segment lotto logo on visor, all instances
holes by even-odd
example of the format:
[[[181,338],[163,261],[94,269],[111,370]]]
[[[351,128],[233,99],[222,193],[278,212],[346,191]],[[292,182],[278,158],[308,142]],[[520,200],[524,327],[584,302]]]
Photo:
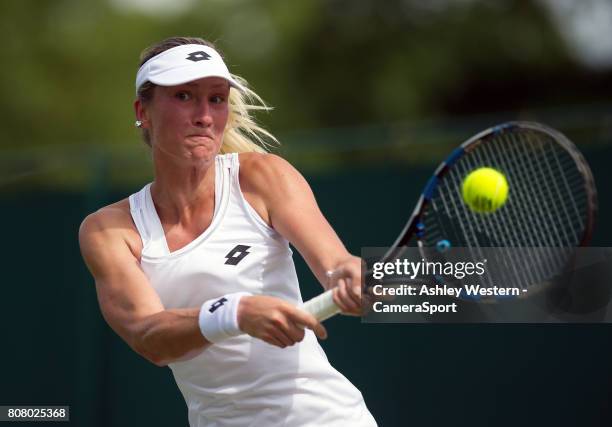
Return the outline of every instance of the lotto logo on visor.
[[[175,47],[167,50],[146,61],[139,69],[136,78],[136,92],[146,81],[162,86],[174,86],[209,77],[223,78],[229,82],[230,86],[242,92],[247,91],[240,83],[233,78],[219,53],[209,46],[194,44],[188,44]]]
[[[197,51],[199,52],[193,52],[188,55],[186,59],[196,62],[198,61],[207,60],[211,58],[206,52],[202,51]]]

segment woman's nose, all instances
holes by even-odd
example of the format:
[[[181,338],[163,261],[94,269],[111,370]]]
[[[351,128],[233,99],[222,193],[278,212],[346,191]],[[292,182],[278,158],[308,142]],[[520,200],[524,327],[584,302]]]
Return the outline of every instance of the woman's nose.
[[[211,109],[207,101],[203,101],[198,104],[195,114],[195,120],[196,125],[203,126],[210,126],[213,121],[211,113],[212,113]]]

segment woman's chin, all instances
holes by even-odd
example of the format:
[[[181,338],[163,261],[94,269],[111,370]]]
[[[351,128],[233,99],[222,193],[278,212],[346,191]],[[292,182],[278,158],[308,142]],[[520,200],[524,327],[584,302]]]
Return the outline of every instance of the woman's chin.
[[[197,162],[204,161],[208,161],[214,158],[218,153],[218,151],[212,149],[212,147],[206,146],[196,146],[188,150],[188,155],[190,159]]]

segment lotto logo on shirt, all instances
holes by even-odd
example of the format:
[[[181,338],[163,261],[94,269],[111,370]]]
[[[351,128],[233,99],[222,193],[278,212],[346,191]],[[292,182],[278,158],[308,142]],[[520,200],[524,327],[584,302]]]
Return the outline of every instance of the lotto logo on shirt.
[[[236,265],[249,254],[248,250],[251,246],[242,245],[238,245],[232,249],[225,257],[227,259],[225,263],[227,265]]]

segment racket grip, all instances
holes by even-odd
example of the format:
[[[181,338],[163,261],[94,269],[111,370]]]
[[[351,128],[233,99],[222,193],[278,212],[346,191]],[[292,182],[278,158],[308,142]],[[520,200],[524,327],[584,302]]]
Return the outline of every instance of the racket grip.
[[[302,309],[313,315],[320,322],[325,320],[339,313],[340,309],[333,300],[333,290],[329,290],[305,302]]]

